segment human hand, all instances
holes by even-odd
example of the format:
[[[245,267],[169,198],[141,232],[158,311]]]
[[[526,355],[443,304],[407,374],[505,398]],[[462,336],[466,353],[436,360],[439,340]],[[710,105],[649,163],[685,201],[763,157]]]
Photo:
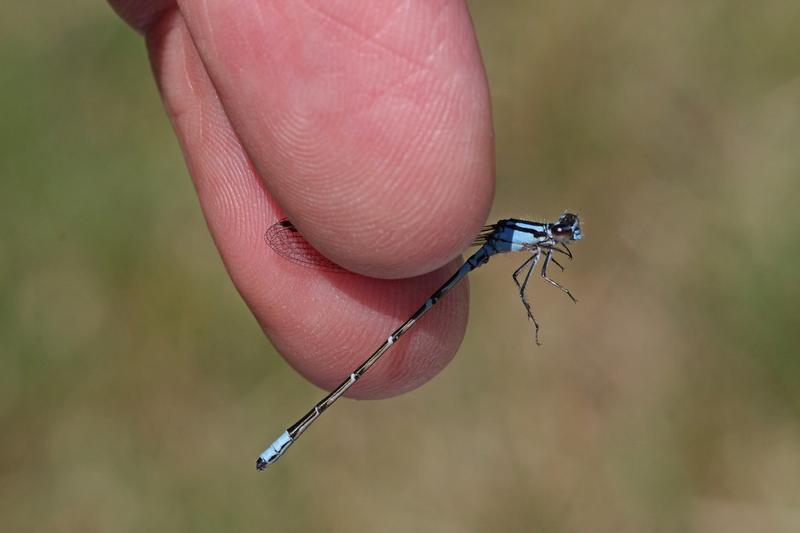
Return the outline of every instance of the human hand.
[[[458,254],[467,247],[485,220],[493,195],[493,147],[488,89],[472,25],[462,0],[423,0],[354,2],[255,0],[247,3],[230,0],[109,0],[116,11],[146,37],[156,81],[185,156],[211,233],[234,283],[278,350],[299,373],[329,391],[360,363],[456,269]],[[464,334],[468,309],[467,284],[462,282],[411,331],[348,394],[360,398],[387,397],[418,387],[442,369],[453,356]],[[263,243],[264,231],[285,213],[315,247],[331,260],[360,275],[329,273],[298,266],[276,254]]]

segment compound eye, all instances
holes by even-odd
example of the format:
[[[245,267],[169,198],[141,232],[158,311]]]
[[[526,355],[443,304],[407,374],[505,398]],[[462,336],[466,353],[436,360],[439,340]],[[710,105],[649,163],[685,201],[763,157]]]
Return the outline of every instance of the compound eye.
[[[575,225],[577,222],[577,216],[571,213],[565,213],[560,216],[559,220],[559,224],[571,226]]]
[[[566,237],[571,239],[573,234],[573,229],[571,226],[567,227],[563,226],[558,226],[554,228],[553,232],[557,238],[558,237],[562,238]]]

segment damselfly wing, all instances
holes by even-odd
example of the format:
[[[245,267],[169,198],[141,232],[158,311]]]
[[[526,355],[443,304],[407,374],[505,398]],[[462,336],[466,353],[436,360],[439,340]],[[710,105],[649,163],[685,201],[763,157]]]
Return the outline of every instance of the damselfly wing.
[[[287,219],[283,219],[269,227],[265,234],[265,240],[272,250],[281,256],[297,264],[307,267],[329,272],[344,273],[348,271],[324,256],[309,243],[304,238],[291,222]]]

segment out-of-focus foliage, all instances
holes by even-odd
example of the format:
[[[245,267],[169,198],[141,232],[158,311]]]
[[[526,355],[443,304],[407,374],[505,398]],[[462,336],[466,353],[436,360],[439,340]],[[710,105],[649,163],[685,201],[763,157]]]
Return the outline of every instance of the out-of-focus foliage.
[[[298,377],[275,355],[229,281],[209,238],[179,151],[159,102],[140,37],[120,23],[106,6],[95,2],[7,3],[0,18],[0,513],[3,531],[593,531],[800,531],[800,229],[800,3],[788,0],[760,2],[471,1],[493,94],[499,183],[493,216],[552,218],[565,208],[579,211],[587,234],[562,279],[581,301],[577,306],[541,283],[534,290],[545,345],[536,349],[509,276],[518,258],[500,259],[472,278],[472,319],[460,356],[438,379],[405,397],[377,403],[343,403],[277,469],[256,476],[251,460],[261,443],[317,399],[319,392]]]

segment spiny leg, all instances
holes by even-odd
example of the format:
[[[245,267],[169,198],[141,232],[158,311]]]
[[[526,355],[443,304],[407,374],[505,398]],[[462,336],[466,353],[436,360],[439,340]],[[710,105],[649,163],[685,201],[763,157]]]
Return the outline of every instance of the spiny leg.
[[[520,285],[520,284],[517,279],[518,274],[532,261],[534,260],[535,256],[536,255],[533,255],[527,259],[526,260],[520,267],[516,269],[512,275],[512,276],[519,289]]]
[[[524,286],[519,281],[517,277],[522,270],[530,263],[533,262],[528,269],[525,280],[525,285],[527,285],[527,281],[538,260],[538,250],[537,253],[528,258],[512,275],[513,280],[517,286],[523,305],[525,306],[528,317],[532,319],[538,330],[538,325],[533,315],[529,304],[526,298]]]
[[[569,256],[569,257],[572,261],[573,257],[571,251],[564,242],[561,242],[562,247],[566,250],[565,255]],[[561,251],[560,249],[554,248],[554,250]]]
[[[548,277],[547,272],[547,267],[551,260],[553,260],[552,253],[549,249],[545,256],[545,258],[541,272],[541,277],[545,280],[561,290],[570,297],[573,302],[577,303],[577,301],[568,289]]]
[[[558,252],[566,256],[571,260],[573,260],[572,254],[570,250],[564,242],[560,243],[564,250],[560,249],[556,247],[549,248],[549,251]],[[555,255],[551,257],[552,262],[560,268],[563,273],[565,269],[555,258]]]
[[[539,325],[535,318],[531,307],[527,299],[526,290],[530,277],[535,268],[540,256],[540,251],[537,249],[534,255],[533,255],[528,259],[513,273],[512,277],[518,287],[521,300],[526,310],[528,318],[531,319],[535,327],[535,341],[537,345],[540,345],[539,338]],[[532,263],[531,264],[521,285],[517,278],[518,274],[523,270],[528,263]]]
[[[566,248],[565,244],[566,251],[556,247],[545,247],[548,251],[553,252],[557,252],[562,254],[567,257],[571,260],[573,260],[573,257],[571,253],[568,248]]]

